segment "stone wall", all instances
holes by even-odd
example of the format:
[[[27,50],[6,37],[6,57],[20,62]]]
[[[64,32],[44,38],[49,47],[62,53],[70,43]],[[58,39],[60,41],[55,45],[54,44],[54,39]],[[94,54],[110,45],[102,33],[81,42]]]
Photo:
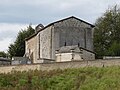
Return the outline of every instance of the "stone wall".
[[[56,56],[56,62],[63,62],[68,61],[72,61],[72,54],[74,54],[70,52],[68,53],[57,53]],[[79,59],[80,59],[80,58],[79,57]]]
[[[52,55],[53,49],[52,51],[53,46],[52,41],[52,33],[53,35],[52,31],[52,27],[54,26],[50,26],[46,28],[42,31],[38,33],[41,35],[40,36],[39,41],[40,39],[40,45],[39,43],[40,47],[39,49],[40,51],[40,58],[53,59]]]
[[[104,67],[109,66],[120,65],[120,59],[116,59],[114,60],[100,60],[86,61],[77,61],[63,62],[58,62],[46,64],[39,64],[25,65],[20,65],[8,66],[4,66],[0,67],[0,73],[7,73],[13,71],[23,71],[34,70],[38,69],[36,70],[48,70],[46,71],[57,69],[62,69],[73,68],[88,67],[93,67],[91,66],[100,67]]]
[[[93,38],[92,31],[93,33],[92,29],[93,28],[89,25],[74,18],[70,18],[70,19],[65,20],[61,22],[56,23],[54,24],[55,36],[55,46],[56,44],[55,48],[56,50],[63,46],[65,46],[66,43],[66,46],[78,45],[79,43],[80,47],[81,47],[85,48],[89,50],[93,51],[93,40],[92,36]]]
[[[43,58],[48,59],[55,59],[55,56],[54,58],[52,57],[56,55],[53,55],[53,51],[55,51],[53,47],[53,40],[52,42],[53,35],[51,35],[55,33],[52,32],[53,28],[52,27],[54,26],[50,26],[46,28],[42,31],[37,34],[37,35],[26,41],[26,56],[30,58],[29,59],[33,61],[33,63],[42,63]]]
[[[36,63],[37,57],[37,38],[39,37],[35,36],[25,42],[26,47],[25,45],[25,51],[26,57],[30,57],[28,58],[34,63]]]
[[[75,18],[69,18],[49,25],[38,33],[35,36],[30,39],[26,41],[26,56],[27,56],[31,59],[29,60],[33,60],[33,63],[40,63],[44,62],[41,60],[46,59],[54,59],[55,61],[55,51],[59,49],[60,47],[64,46],[68,46],[79,45],[79,46],[89,50],[92,51],[93,51],[93,43],[92,26],[88,24],[83,21],[81,21]]]
[[[83,54],[83,59],[86,60],[95,60],[95,53],[90,52],[83,49],[83,50],[82,54],[83,52],[82,56]]]

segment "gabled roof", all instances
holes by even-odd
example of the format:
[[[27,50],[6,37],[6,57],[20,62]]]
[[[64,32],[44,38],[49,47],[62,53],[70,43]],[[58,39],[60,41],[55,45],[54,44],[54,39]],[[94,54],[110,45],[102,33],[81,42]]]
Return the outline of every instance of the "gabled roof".
[[[28,40],[35,36],[41,31],[52,25],[55,25],[53,24],[58,23],[68,19],[73,18],[85,23],[91,26],[91,27],[95,27],[95,26],[85,21],[73,16],[63,19],[59,20],[49,24],[43,28],[39,31],[27,38],[24,40]]]
[[[85,50],[86,51],[90,52],[95,54],[96,53],[92,51],[84,48],[77,45],[72,45],[74,46],[63,46],[59,48],[61,49],[57,50],[59,53],[68,53],[72,51],[70,50],[75,50],[76,48]]]

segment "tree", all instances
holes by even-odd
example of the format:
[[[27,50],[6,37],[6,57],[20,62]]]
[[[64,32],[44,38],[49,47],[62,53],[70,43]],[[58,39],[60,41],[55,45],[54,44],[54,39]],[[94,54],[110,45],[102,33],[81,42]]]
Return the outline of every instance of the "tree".
[[[6,58],[8,55],[3,51],[0,52],[0,57],[2,57]]]
[[[105,55],[112,55],[117,56],[115,55],[120,55],[120,50],[119,52],[116,48],[116,46],[119,50],[120,46],[120,10],[117,5],[113,7],[114,8],[109,9],[105,12],[103,16],[98,19],[97,20],[95,24],[96,28],[95,26],[94,33],[94,45],[95,49],[94,47],[96,54],[97,52],[97,57],[101,57]]]
[[[35,33],[35,31],[31,26],[30,24],[27,28],[27,29],[22,30],[19,32],[15,41],[13,44],[10,44],[8,51],[10,57],[17,56],[23,56],[25,52],[25,38],[29,37],[30,36]]]

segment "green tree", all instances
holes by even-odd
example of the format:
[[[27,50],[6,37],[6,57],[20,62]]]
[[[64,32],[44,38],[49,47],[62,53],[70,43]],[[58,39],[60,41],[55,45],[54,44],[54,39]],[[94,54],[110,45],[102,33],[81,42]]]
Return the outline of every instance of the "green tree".
[[[8,56],[7,53],[6,53],[3,51],[0,52],[0,57],[4,57],[4,58]]]
[[[13,44],[10,44],[8,51],[10,57],[15,56],[23,56],[25,52],[25,38],[26,38],[30,36],[35,33],[35,31],[31,26],[30,24],[27,28],[27,29],[22,30],[19,32],[15,41]]]
[[[120,46],[119,43],[120,45],[120,7],[119,9],[117,5],[113,7],[114,8],[109,9],[105,12],[103,16],[98,19],[97,20],[95,24],[96,28],[95,26],[94,33],[94,45],[95,49],[94,47],[96,54],[97,52],[97,57],[101,57],[105,55],[112,55],[117,56],[115,55],[120,55],[120,50],[118,53],[118,49],[117,51],[116,47]]]
[[[108,55],[117,56],[119,56],[120,54],[120,43],[116,42],[113,42],[109,49],[108,50]]]

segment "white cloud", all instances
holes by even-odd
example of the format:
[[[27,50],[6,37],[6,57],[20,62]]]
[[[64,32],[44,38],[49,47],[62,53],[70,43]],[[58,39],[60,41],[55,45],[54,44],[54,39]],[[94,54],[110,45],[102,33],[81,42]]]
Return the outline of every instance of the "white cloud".
[[[10,23],[12,24],[8,23],[0,23],[0,32],[5,31],[9,31],[7,30],[11,31],[15,31],[14,32],[21,30],[21,29],[26,27],[27,25],[26,24],[22,24]]]
[[[49,24],[49,23],[60,19],[66,17],[74,15],[75,16],[91,23],[94,23],[96,19],[104,13],[108,7],[110,7],[120,3],[120,0],[1,0],[0,3],[0,50],[6,50],[9,44],[13,42],[15,39],[19,30],[26,28],[26,25],[27,27],[29,23],[38,24],[40,23],[45,24]]]
[[[0,23],[0,51],[7,51],[9,45],[14,42],[15,38],[16,38],[17,34],[21,29],[25,29],[28,25],[24,24],[14,24],[4,23]],[[33,26],[34,26],[34,25],[33,24]]]
[[[8,49],[9,44],[13,41],[12,38],[5,38],[4,40],[0,41],[0,51],[7,51]]]
[[[15,37],[20,30],[23,29],[29,25],[23,24],[14,24],[4,23],[0,23],[0,41],[6,38],[15,38]]]
[[[57,19],[72,15],[74,15],[87,20],[89,21],[89,19],[90,19],[90,22],[95,22],[95,19],[91,19],[89,18],[91,17],[96,17],[96,18],[102,14],[108,7],[108,6],[112,6],[116,4],[119,4],[120,2],[119,0],[91,0],[93,1],[89,0],[33,0],[35,1],[29,0],[2,0],[4,1],[0,1],[0,7],[1,5],[0,12],[0,22],[7,22],[12,23],[10,22],[19,23],[32,23],[36,24],[40,22],[45,23],[45,24],[49,22],[51,21],[49,20],[55,19],[53,18]]]

